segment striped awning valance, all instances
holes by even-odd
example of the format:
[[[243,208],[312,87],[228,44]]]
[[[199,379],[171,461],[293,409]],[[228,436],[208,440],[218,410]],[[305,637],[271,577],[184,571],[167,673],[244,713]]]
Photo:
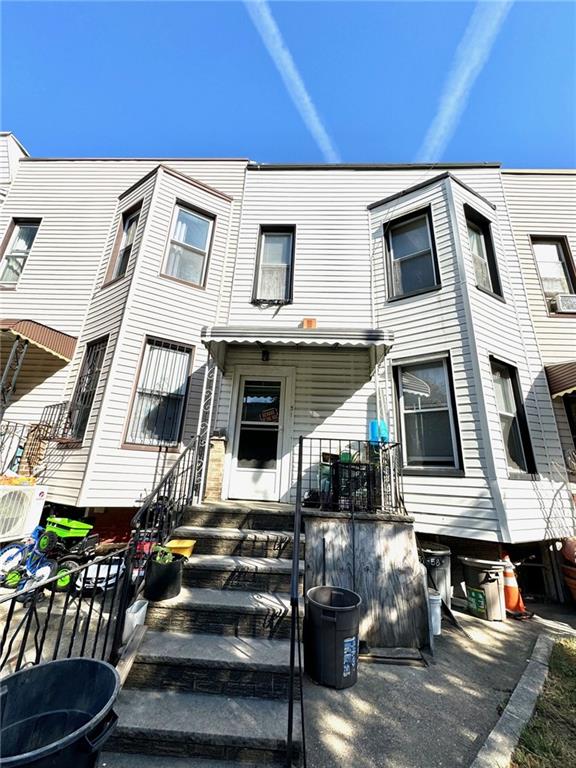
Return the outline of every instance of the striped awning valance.
[[[570,361],[545,367],[550,390],[552,397],[559,397],[576,391],[576,361]]]
[[[67,362],[71,360],[76,346],[77,338],[32,320],[26,319],[0,319],[0,331],[8,332],[25,340]]]

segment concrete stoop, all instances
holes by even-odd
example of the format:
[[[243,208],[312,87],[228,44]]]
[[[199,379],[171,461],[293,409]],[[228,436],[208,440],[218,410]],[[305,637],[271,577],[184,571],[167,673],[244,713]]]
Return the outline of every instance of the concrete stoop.
[[[183,589],[178,597],[149,605],[147,620],[148,630],[117,703],[119,724],[101,760],[101,768],[253,768],[285,766],[289,679],[290,581],[292,544],[292,510],[286,505],[255,505],[236,502],[204,505],[190,509],[185,524],[174,533],[176,537],[194,538],[201,544],[186,564]],[[299,763],[299,706],[295,706],[295,764]]]

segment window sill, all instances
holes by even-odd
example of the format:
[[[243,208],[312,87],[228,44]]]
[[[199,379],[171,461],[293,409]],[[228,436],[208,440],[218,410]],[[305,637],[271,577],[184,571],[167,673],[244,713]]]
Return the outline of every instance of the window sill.
[[[17,283],[15,284],[4,283],[0,283],[0,290],[3,291],[15,291],[17,288]]]
[[[432,287],[396,296],[392,296],[387,298],[387,302],[390,303],[413,297],[419,296],[439,291],[442,289],[442,285],[440,284]]]
[[[199,290],[206,291],[206,283],[198,284],[191,281],[187,280],[174,276],[164,273],[160,273],[159,277],[178,283],[185,286],[195,288]]]
[[[516,472],[508,471],[508,479],[516,481],[539,481],[542,479],[539,473],[532,473]]]
[[[290,305],[292,301],[287,299],[285,300],[270,300],[254,298],[251,300],[251,304],[261,307],[280,306]]]
[[[576,318],[576,313],[566,312],[553,312],[548,309],[548,316],[553,319],[565,319],[567,318],[572,319]]]
[[[494,292],[484,288],[478,285],[476,285],[477,290],[505,304],[507,302],[506,301],[503,296]]]
[[[126,272],[125,274],[112,279],[105,282],[101,285],[101,290],[102,290],[116,284],[121,282],[122,281],[128,276]]]
[[[461,469],[450,468],[446,467],[404,467],[402,473],[405,477],[414,476],[424,476],[447,477],[465,477],[465,471]]]
[[[120,445],[121,450],[130,450],[150,452],[180,453],[180,445],[172,446],[137,444],[125,443],[125,442]]]

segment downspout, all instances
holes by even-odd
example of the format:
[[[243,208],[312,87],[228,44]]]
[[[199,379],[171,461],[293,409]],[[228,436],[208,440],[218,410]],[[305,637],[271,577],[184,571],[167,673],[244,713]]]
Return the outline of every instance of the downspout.
[[[486,463],[486,475],[498,516],[500,527],[500,531],[504,541],[511,541],[510,533],[503,499],[496,472],[486,408],[486,402],[477,346],[471,305],[465,265],[462,249],[451,180],[447,179],[444,183],[450,218],[459,277],[457,284],[461,293],[468,332],[467,339],[469,343],[471,355],[471,365],[478,394],[480,431],[485,449]]]

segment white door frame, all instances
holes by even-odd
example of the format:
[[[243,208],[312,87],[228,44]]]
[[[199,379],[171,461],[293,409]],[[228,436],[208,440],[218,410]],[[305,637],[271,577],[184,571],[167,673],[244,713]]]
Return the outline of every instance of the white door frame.
[[[282,419],[282,425],[279,431],[280,453],[278,487],[279,500],[284,503],[289,501],[291,482],[291,462],[292,456],[295,367],[289,366],[270,366],[265,364],[257,365],[235,365],[231,371],[233,378],[228,425],[228,440],[224,466],[223,489],[223,498],[229,498],[229,490],[232,477],[234,451],[237,442],[240,417],[239,403],[241,382],[244,378],[248,377],[256,380],[279,379],[283,380],[284,390],[284,401]]]

